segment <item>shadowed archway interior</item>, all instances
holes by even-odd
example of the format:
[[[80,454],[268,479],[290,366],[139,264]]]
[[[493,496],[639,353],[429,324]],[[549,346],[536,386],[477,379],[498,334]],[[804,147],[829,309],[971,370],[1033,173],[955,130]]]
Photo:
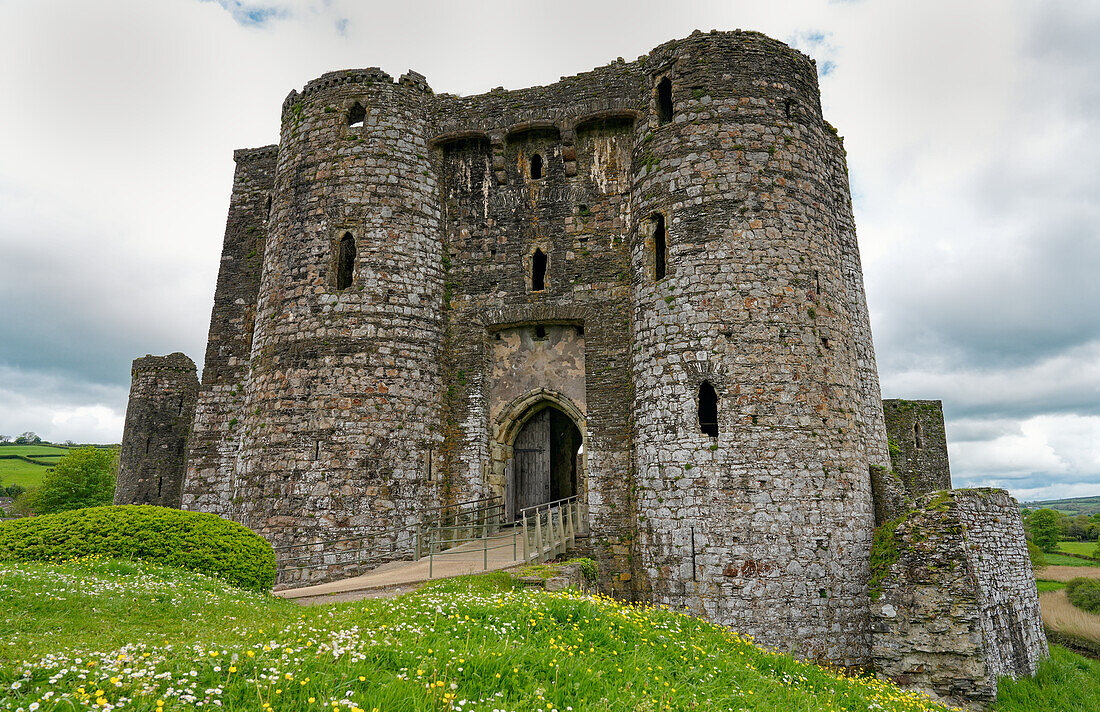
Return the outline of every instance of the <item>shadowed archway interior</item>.
[[[517,435],[513,444],[513,457],[507,468],[508,491],[506,495],[510,500],[512,512],[517,515],[525,508],[577,495],[578,457],[582,444],[582,436],[580,430],[570,417],[557,408],[544,402],[531,407],[535,414],[530,416]]]

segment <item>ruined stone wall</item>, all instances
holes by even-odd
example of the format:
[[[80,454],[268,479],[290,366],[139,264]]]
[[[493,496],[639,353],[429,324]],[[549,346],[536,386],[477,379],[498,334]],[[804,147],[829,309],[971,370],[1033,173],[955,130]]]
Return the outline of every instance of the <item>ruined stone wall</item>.
[[[627,597],[634,596],[630,550],[633,527],[630,481],[629,269],[626,236],[630,229],[631,158],[635,118],[644,99],[638,63],[616,63],[548,86],[469,97],[437,97],[435,151],[439,167],[447,257],[446,418],[445,466],[453,499],[502,494],[515,421],[547,398],[573,413],[585,437],[580,496],[587,504],[592,535],[584,551],[599,560],[604,591]],[[517,369],[506,355],[508,341],[533,339],[539,326],[561,347],[561,364],[544,370],[528,359]],[[548,258],[543,290],[532,283],[534,251],[539,250]],[[542,161],[542,177],[533,176],[530,165],[537,154]]]
[[[187,471],[182,500],[182,508],[230,516],[233,511],[230,474],[235,469],[243,411],[259,285],[274,183],[277,146],[234,151],[236,166],[210,325],[201,386],[190,437]]]
[[[996,697],[998,675],[1016,677],[1034,674],[1040,659],[1047,654],[1035,584],[1027,552],[1018,505],[1004,490],[948,490],[923,497],[914,511],[881,529],[875,541],[876,569],[872,587],[873,657],[876,670],[890,679],[957,701],[986,703]]]
[[[657,48],[646,62],[650,109],[635,148],[633,271],[635,419],[640,554],[651,598],[687,609],[801,656],[857,665],[868,661],[867,558],[873,528],[868,467],[876,456],[864,446],[879,435],[867,432],[859,357],[869,346],[850,281],[851,230],[844,237],[833,213],[838,196],[827,179],[837,157],[821,117],[815,66],[806,56],[760,34],[700,34]],[[719,398],[717,438],[701,432],[697,408],[702,381],[714,386]],[[668,229],[668,276],[656,279],[654,230],[646,218],[660,212]],[[674,108],[670,122],[661,124],[655,105],[660,80],[670,78]]]
[[[114,499],[115,504],[149,504],[167,507],[179,507],[187,454],[186,445],[199,387],[195,365],[187,356],[179,352],[160,357],[148,355],[134,360],[132,367],[132,378],[119,461],[119,468]]]
[[[442,256],[436,181],[427,140],[429,90],[411,74],[397,83],[378,69],[329,73],[286,98],[253,342],[239,460],[231,479],[231,515],[277,545],[387,531],[374,547],[383,547],[438,499],[427,477],[431,447],[441,436]],[[354,239],[355,255],[350,287],[338,285],[340,242],[346,234]],[[352,572],[310,572],[323,577]]]
[[[916,498],[928,493],[952,488],[942,405],[940,400],[914,400],[888,399],[882,401],[887,433],[889,438],[891,463],[894,471],[905,485],[909,497]]]

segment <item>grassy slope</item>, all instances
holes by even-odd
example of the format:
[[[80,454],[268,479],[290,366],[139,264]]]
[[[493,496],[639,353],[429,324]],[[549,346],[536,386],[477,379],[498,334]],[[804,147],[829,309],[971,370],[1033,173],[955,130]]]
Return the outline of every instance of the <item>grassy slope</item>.
[[[50,445],[0,445],[0,455],[10,455],[37,456],[41,455],[62,456],[68,453],[68,449]]]
[[[0,455],[11,455],[34,456],[41,458],[36,462],[30,462],[19,459],[0,459],[0,486],[20,485],[26,488],[35,487],[41,484],[42,479],[48,468],[56,464],[58,459],[69,451],[65,449],[53,446],[33,445],[5,445],[0,447]]]
[[[1092,556],[1097,549],[1098,541],[1060,541],[1057,546],[1060,551],[1088,556]]]
[[[365,601],[303,609],[273,597],[244,593],[207,578],[142,564],[92,561],[88,563],[0,565],[0,708],[81,709],[128,700],[121,708],[153,711],[159,698],[168,710],[219,700],[225,709],[334,710],[593,710],[743,710],[809,712],[876,709],[911,712],[941,708],[918,696],[873,680],[847,678],[758,648],[724,629],[662,609],[634,607],[600,598],[517,590],[505,574],[442,582],[400,599]],[[1100,709],[1100,665],[1058,650],[1037,679],[1004,685],[995,712],[1074,712]]]
[[[304,609],[270,597],[243,594],[206,579],[139,564],[90,562],[84,564],[0,566],[0,692],[18,681],[19,705],[38,701],[49,689],[78,703],[126,696],[152,709],[155,699],[166,699],[168,708],[216,698],[228,709],[330,709],[428,710],[452,709],[567,710],[743,709],[811,712],[848,709],[921,710],[940,709],[919,696],[877,681],[851,679],[762,650],[724,629],[667,610],[637,608],[607,600],[513,589],[512,578],[501,575],[437,583],[421,592],[394,600],[368,601]]]
[[[1046,553],[1044,556],[1048,565],[1061,566],[1086,567],[1096,567],[1096,562],[1091,562],[1087,560],[1056,553]]]

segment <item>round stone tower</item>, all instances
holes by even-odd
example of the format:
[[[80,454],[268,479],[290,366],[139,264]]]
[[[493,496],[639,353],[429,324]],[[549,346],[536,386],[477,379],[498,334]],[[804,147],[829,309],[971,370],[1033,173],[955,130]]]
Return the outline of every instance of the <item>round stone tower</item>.
[[[839,144],[821,115],[816,68],[807,56],[761,34],[699,33],[651,52],[645,66],[651,91],[648,127],[638,127],[633,159],[632,234],[635,448],[640,572],[653,600],[681,607],[803,656],[847,664],[866,663],[868,652],[867,564],[873,527],[869,465],[885,465],[885,439],[861,415],[865,389],[856,354],[871,341],[862,315],[852,313],[853,304],[864,304],[861,284],[850,283],[841,224],[851,224],[848,197],[834,186]]]
[[[284,101],[280,144],[246,393],[241,450],[232,487],[234,517],[277,544],[336,538],[409,523],[428,502],[430,454],[440,429],[442,257],[435,173],[428,157],[425,103],[432,93],[419,75],[409,74],[396,83],[379,69],[330,72]]]
[[[131,386],[120,453],[114,505],[149,504],[166,507],[180,508],[183,481],[186,467],[187,443],[199,388],[194,361],[182,353],[177,352],[166,356],[147,356],[133,360]]]

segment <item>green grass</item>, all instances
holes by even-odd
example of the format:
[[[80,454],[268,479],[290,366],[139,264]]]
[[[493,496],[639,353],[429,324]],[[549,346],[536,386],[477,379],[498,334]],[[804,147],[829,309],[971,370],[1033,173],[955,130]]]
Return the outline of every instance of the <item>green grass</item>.
[[[0,447],[0,455],[51,455],[62,456],[68,453],[68,449],[50,445],[4,445]]]
[[[241,591],[212,578],[138,562],[89,560],[56,564],[0,564],[0,709],[89,710],[109,704],[142,711],[221,708],[228,710],[312,710],[330,712],[378,712],[519,710],[627,712],[738,710],[758,712],[853,712],[871,709],[898,712],[945,709],[925,698],[873,679],[849,677],[760,648],[728,630],[663,608],[633,606],[605,598],[520,589],[509,575],[499,574],[437,582],[404,597],[303,608],[269,595]],[[1100,710],[1100,665],[1055,646],[1035,679],[1002,682],[992,712],[1082,712]]]
[[[0,485],[4,486],[17,485],[27,488],[39,486],[49,467],[44,465],[36,464],[19,459],[2,459],[0,463]]]
[[[1083,567],[1093,567],[1097,566],[1096,562],[1091,562],[1087,560],[1056,553],[1045,553],[1045,558],[1048,565],[1072,566]]]
[[[220,707],[229,710],[299,710],[412,712],[422,710],[598,710],[602,712],[676,710],[733,710],[818,712],[873,709],[900,712],[946,709],[922,696],[873,679],[849,677],[760,648],[726,629],[662,608],[632,606],[605,598],[518,588],[511,576],[500,574],[439,582],[400,598],[302,608],[267,595],[245,593],[208,578],[140,563],[94,561],[0,566],[0,705],[25,708],[38,701],[41,710],[83,710],[127,699],[126,709],[153,711],[161,699],[166,710]]]
[[[2,445],[0,449],[0,455],[11,455],[30,456],[35,458],[36,462],[13,458],[0,459],[0,486],[20,485],[25,488],[38,487],[47,470],[56,464],[58,459],[68,453],[67,449],[54,446],[36,445]]]
[[[1064,582],[1037,580],[1036,583],[1038,592],[1052,591],[1064,589],[1066,585]]]
[[[993,708],[994,712],[1094,712],[1100,709],[1100,662],[1082,657],[1056,645],[1051,647],[1051,658],[1043,662],[1037,675],[1033,678],[1018,680],[1002,679],[999,684],[997,702]]]
[[[1095,541],[1060,541],[1057,546],[1059,550],[1064,552],[1089,556],[1091,557],[1096,551],[1099,543]]]

